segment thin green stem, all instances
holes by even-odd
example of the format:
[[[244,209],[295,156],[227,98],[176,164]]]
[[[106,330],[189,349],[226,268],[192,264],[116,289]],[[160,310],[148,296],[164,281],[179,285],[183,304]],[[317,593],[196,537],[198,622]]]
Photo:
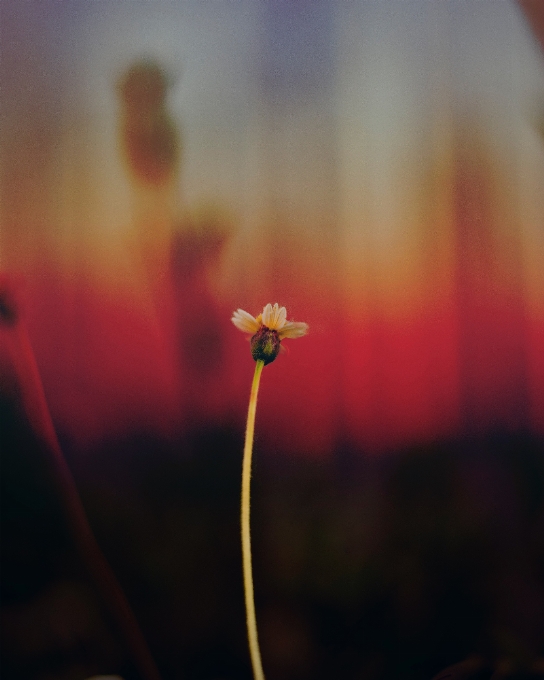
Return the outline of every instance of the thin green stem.
[[[258,392],[261,374],[265,362],[259,359],[256,364],[251,391],[246,428],[242,475],[241,514],[241,529],[244,587],[246,610],[247,632],[254,680],[264,680],[264,676],[259,648],[255,612],[252,567],[250,532],[250,488],[252,453],[253,447],[255,418]]]

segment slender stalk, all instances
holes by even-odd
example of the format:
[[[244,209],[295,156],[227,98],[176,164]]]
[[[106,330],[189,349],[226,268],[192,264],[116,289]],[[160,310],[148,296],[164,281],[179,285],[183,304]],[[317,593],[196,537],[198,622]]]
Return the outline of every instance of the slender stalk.
[[[242,475],[241,514],[241,530],[244,586],[248,640],[254,680],[264,680],[264,676],[259,648],[255,612],[252,567],[250,532],[250,486],[252,453],[253,447],[255,418],[258,392],[261,374],[265,362],[259,359],[256,364],[251,391],[246,428]]]
[[[160,675],[137,621],[114,573],[97,543],[88,520],[74,480],[60,446],[46,400],[41,379],[27,332],[22,323],[14,323],[4,334],[5,345],[18,381],[22,399],[22,405],[31,427],[48,455],[54,477],[76,545],[89,571],[115,620],[142,679],[147,680],[160,680]]]

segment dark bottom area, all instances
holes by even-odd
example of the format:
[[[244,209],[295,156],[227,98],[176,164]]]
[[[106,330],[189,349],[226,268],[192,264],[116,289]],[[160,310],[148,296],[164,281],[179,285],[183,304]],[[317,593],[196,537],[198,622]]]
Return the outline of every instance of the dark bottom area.
[[[544,677],[538,657],[544,653],[544,458],[542,442],[530,435],[517,433],[417,447],[373,459],[347,446],[338,447],[327,461],[302,460],[287,450],[271,451],[258,439],[255,450],[252,505],[252,528],[256,606],[264,668],[267,679],[428,680],[451,664],[472,659],[439,675],[441,680]],[[63,444],[97,539],[124,589],[165,680],[242,680],[251,678],[246,641],[239,538],[239,505],[242,428],[207,428],[169,444],[140,432],[81,455]],[[93,674],[118,673],[128,680],[139,678],[114,624],[75,548],[42,450],[10,404],[2,404],[2,677],[6,680],[81,680]]]

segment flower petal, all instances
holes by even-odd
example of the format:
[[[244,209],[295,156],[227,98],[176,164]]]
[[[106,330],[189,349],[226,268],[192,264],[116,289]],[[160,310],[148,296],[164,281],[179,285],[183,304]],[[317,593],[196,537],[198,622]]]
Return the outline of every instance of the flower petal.
[[[264,308],[262,314],[262,322],[266,327],[270,328],[271,320],[273,312],[273,310],[272,306],[269,302]]]
[[[303,336],[307,334],[309,327],[307,323],[301,322],[296,322],[290,321],[283,324],[281,329],[278,333],[280,340],[284,338],[288,338],[295,339]]]
[[[277,330],[277,326],[279,307],[278,303],[274,303],[269,321],[270,321],[270,328],[273,330]]]
[[[269,304],[265,306],[262,314],[263,324],[271,330],[279,331],[284,325],[286,317],[286,311],[285,307],[279,307],[278,303],[274,303],[274,305]]]
[[[281,330],[286,322],[286,318],[287,314],[286,309],[285,307],[280,307],[277,313],[276,320],[275,329],[279,331]]]
[[[250,314],[242,309],[237,309],[233,314],[231,321],[237,328],[243,332],[254,334],[259,330],[260,326],[259,322]]]

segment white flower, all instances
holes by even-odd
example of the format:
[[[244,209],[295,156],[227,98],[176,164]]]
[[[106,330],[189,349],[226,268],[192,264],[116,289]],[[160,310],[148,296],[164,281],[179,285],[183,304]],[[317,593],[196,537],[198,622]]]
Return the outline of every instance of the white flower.
[[[273,306],[269,303],[264,307],[263,312],[256,317],[241,309],[236,310],[233,314],[232,321],[235,326],[242,331],[254,335],[263,327],[271,331],[276,331],[280,341],[285,338],[298,338],[304,336],[308,331],[308,325],[303,322],[286,321],[287,313],[285,307],[280,307],[276,302]]]

